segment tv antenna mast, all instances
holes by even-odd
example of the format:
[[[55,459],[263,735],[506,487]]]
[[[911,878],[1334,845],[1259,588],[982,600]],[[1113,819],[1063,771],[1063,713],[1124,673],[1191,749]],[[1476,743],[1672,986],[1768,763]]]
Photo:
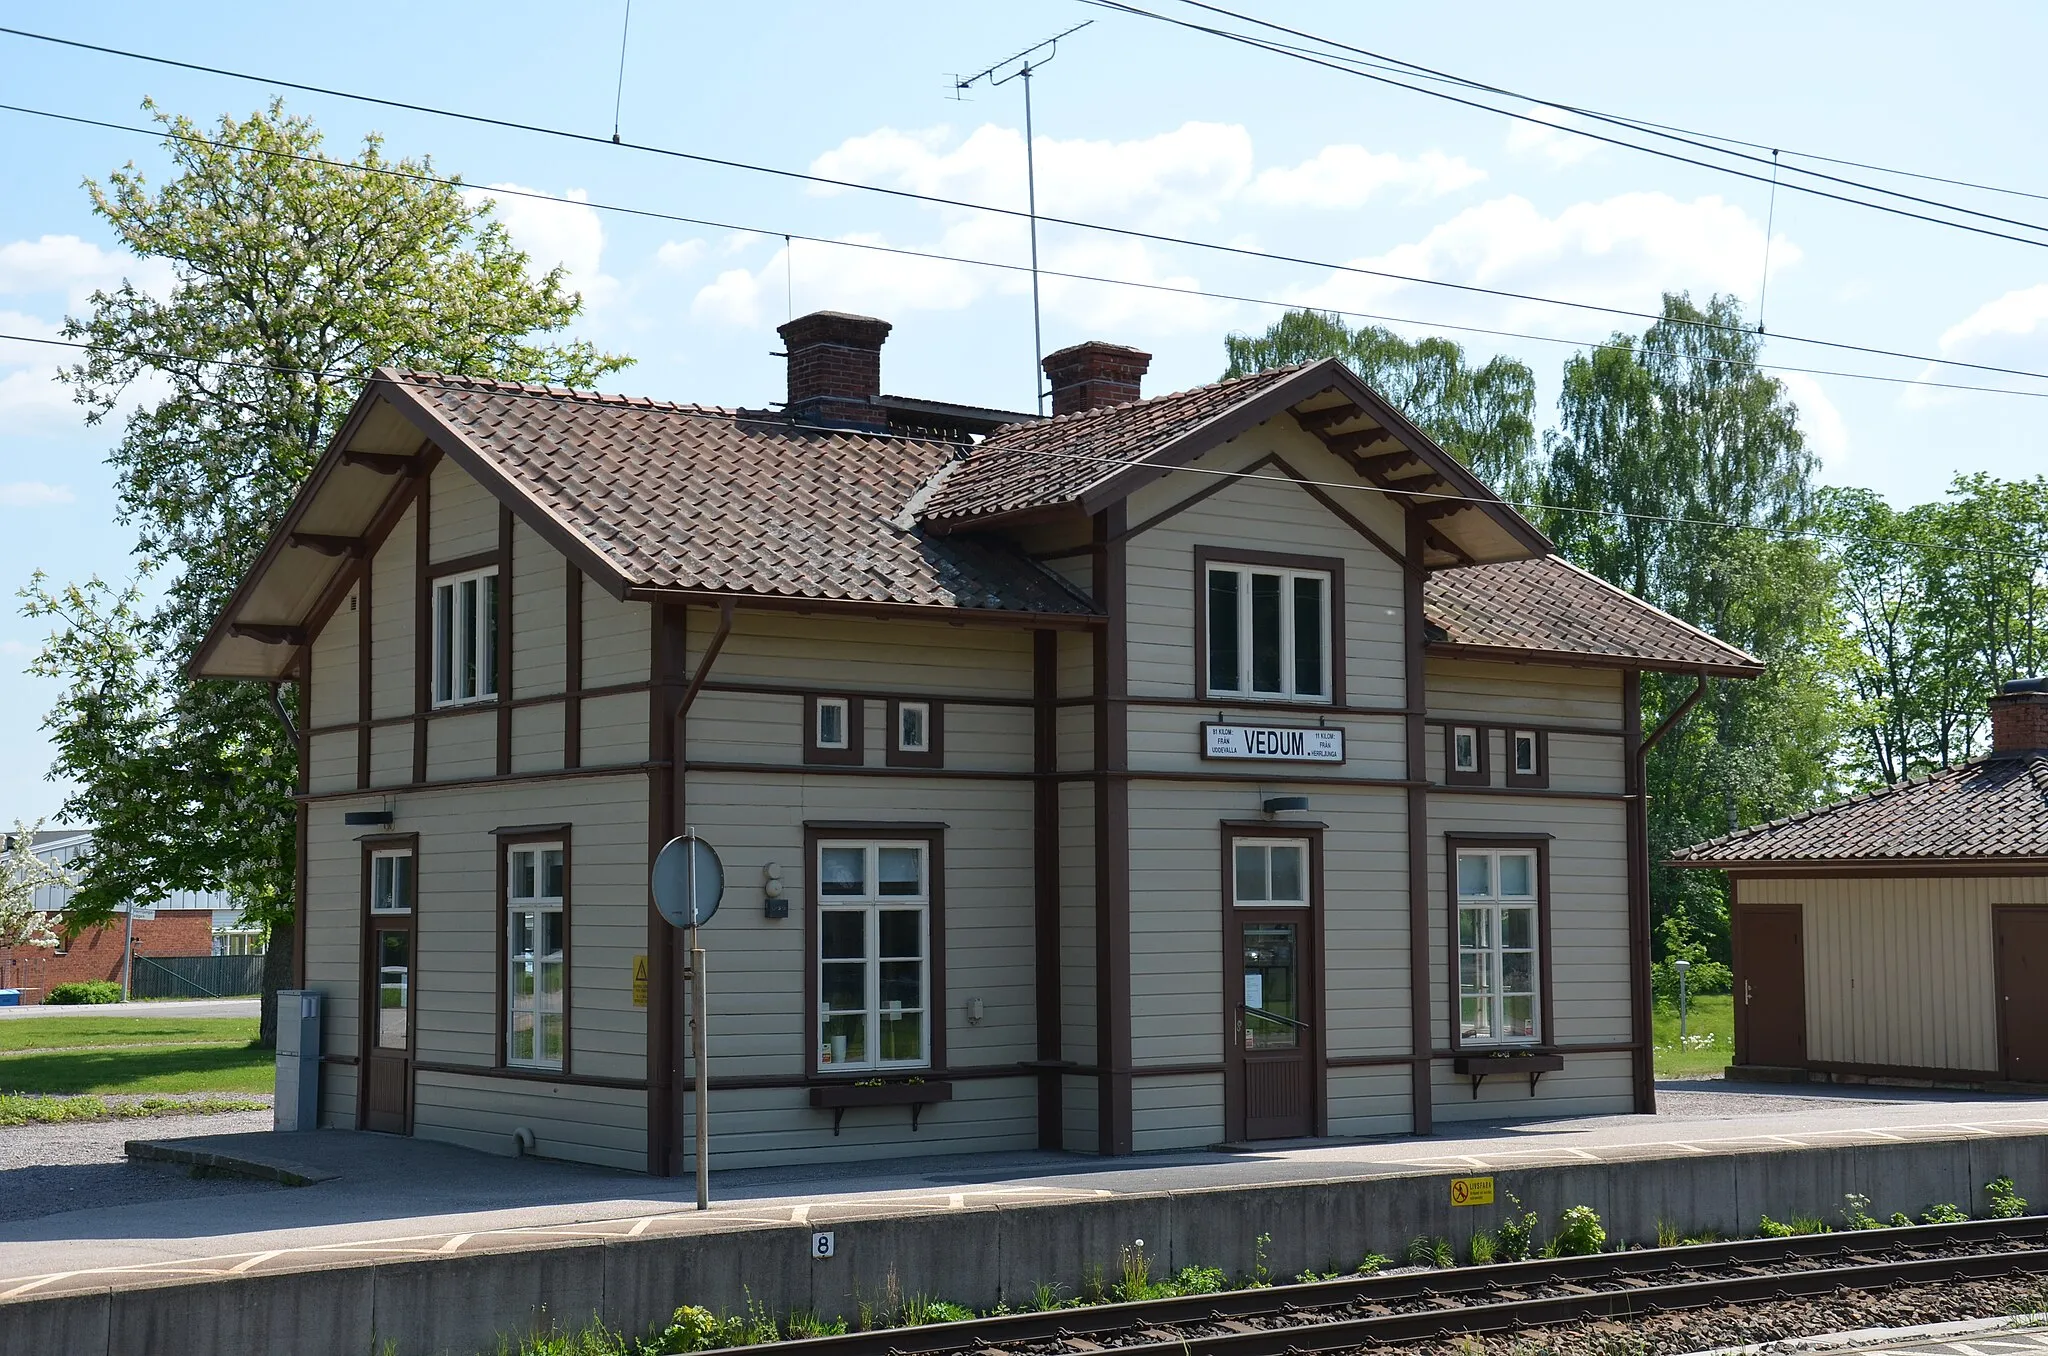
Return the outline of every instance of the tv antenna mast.
[[[973,75],[954,78],[954,98],[981,81],[994,88],[1021,78],[1023,82],[1027,173],[1027,213],[1029,222],[1034,340],[1032,388],[1036,394],[1038,414],[1045,413],[1044,379],[1040,364],[1043,355],[1038,246],[1038,231],[1035,203],[1035,175],[1031,83],[1034,73],[1057,55],[1059,42],[1093,23],[1091,19],[1014,54]]]

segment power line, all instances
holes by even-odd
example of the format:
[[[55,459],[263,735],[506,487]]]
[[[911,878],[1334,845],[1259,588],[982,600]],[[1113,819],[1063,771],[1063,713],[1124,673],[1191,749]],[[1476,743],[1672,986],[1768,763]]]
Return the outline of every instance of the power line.
[[[374,166],[301,153],[265,151],[288,160],[353,172],[732,232],[785,238],[788,308],[793,319],[793,241],[859,251],[1015,273],[1029,272],[1026,265],[795,232],[782,228],[743,224],[513,187],[480,188],[461,179],[387,165]],[[1635,342],[1616,343],[1296,302],[1246,294],[1043,268],[1044,276],[1070,281],[1289,310],[1306,310],[1353,319],[1606,351],[1636,348]],[[1725,359],[1730,365],[1747,370],[1819,376],[1900,386],[2048,399],[2048,392],[1784,364]],[[252,150],[245,144],[190,133],[148,128],[0,102],[1,111],[161,139],[170,138],[231,151]],[[1687,322],[1704,329],[1726,329],[1708,322]],[[2012,374],[2048,379],[2048,373],[2016,372]]]
[[[1031,215],[1021,210],[809,173],[642,143],[615,143],[596,135],[263,76],[0,26],[0,33],[150,63],[379,106],[601,146],[615,145],[637,152],[824,186],[862,191],[904,201],[969,210],[1021,220]],[[1654,322],[1665,318],[1659,313],[1456,282],[1132,228],[1040,214],[1039,221],[1143,241],[1194,248],[1225,255],[1426,286],[1478,296],[1519,301]],[[2035,379],[2048,379],[2048,374],[1780,332],[1775,339],[1842,351]],[[1702,328],[1744,334],[1743,327],[1702,320]],[[1087,3],[1106,4],[1109,0],[1083,0]]]
[[[1544,119],[1423,88],[1368,71],[1390,71],[1509,98],[1663,138],[1709,152],[1765,165],[1765,157],[1726,149],[1726,144],[1770,150],[1756,143],[1620,116],[1533,96],[1310,33],[1199,0],[1179,0],[1184,5],[1318,43],[1324,48],[1358,54],[1372,62],[1351,61],[1322,51],[1293,46],[1178,19],[1141,8],[1124,0],[1081,0],[1085,3],[1212,35],[1472,107],[1645,153],[1760,181],[1766,176],[1713,164]],[[2048,226],[1796,166],[1788,166],[1792,171],[1824,181],[2029,230],[2048,232]],[[2048,244],[1836,194],[1791,182],[1787,188],[1873,209],[2027,244]],[[1857,166],[1887,173],[1907,174],[1874,166]],[[2028,197],[2044,196],[1991,189]]]
[[[1658,514],[1404,488],[1351,481],[1332,481],[1190,465],[1156,465],[1137,459],[1037,448],[1008,449],[1008,455],[1121,468],[1144,464],[1163,472],[1367,493],[1386,498],[1468,504],[1484,508],[1501,505],[1512,509],[1741,532],[1753,532],[1819,543],[1838,535],[1813,530],[1665,514]],[[478,392],[500,399],[554,402],[584,394],[567,387],[512,389],[498,379],[446,373],[444,381],[426,382],[399,375],[381,376],[374,372],[325,371],[243,359],[201,358],[136,347],[115,354],[128,361],[169,361],[186,365],[226,367],[331,382],[380,380],[407,390],[448,394],[451,381],[480,381],[488,384]],[[927,444],[937,441],[929,435],[797,424],[793,419],[751,415],[745,410],[664,403],[660,413],[705,422]],[[1971,554],[2038,562],[2036,557],[1984,547],[1955,547],[1907,540],[1901,544],[1956,554]],[[0,339],[89,351],[105,351],[86,341],[0,333]]]

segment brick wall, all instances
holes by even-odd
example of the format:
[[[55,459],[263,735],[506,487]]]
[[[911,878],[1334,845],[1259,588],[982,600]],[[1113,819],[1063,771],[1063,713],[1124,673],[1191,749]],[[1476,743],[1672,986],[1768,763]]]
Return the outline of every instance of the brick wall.
[[[121,981],[125,923],[121,920],[86,931],[72,939],[61,955],[44,948],[0,949],[0,987],[20,987],[24,1004],[40,1003],[49,988],[63,983],[94,980]],[[206,956],[212,954],[211,910],[161,911],[155,918],[135,923],[135,951],[138,956]]]
[[[1992,729],[1993,752],[2004,753],[2048,749],[2048,693],[2037,691],[2001,693],[1989,700]]]

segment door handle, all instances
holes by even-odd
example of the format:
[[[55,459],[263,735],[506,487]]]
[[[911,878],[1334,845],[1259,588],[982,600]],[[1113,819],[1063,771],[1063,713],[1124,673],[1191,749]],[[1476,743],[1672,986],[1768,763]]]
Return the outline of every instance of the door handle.
[[[1744,983],[1744,994],[1745,1006],[1749,1005],[1752,1000],[1752,986],[1750,981],[1746,979]]]

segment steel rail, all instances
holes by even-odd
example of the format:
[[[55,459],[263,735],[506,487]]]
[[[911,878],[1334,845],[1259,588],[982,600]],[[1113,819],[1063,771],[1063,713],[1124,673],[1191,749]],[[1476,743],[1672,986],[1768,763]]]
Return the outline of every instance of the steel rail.
[[[1820,1294],[1860,1277],[1865,1286],[1895,1284],[1918,1277],[1973,1279],[1956,1273],[1970,1265],[1990,1267],[1987,1275],[2048,1272],[2048,1215],[1744,1240],[1259,1287],[1155,1300],[1121,1302],[773,1343],[774,1356],[928,1356],[1083,1340],[1232,1321],[1289,1319],[1280,1327],[1150,1342],[1115,1343],[1116,1353],[1191,1353],[1209,1350],[1241,1356],[1338,1347],[1441,1333],[1466,1333],[1770,1296],[1789,1285],[1823,1277]],[[1357,1305],[1386,1306],[1419,1301],[1442,1305],[1427,1312],[1375,1314],[1364,1318],[1315,1317]],[[1738,1277],[1702,1277],[1702,1273],[1734,1267],[1792,1266],[1851,1258],[1851,1266],[1811,1266]],[[2035,1244],[1966,1256],[1919,1257],[1927,1249]],[[1559,1286],[1581,1286],[1583,1293],[1541,1298],[1523,1293]],[[1342,1329],[1350,1335],[1322,1342],[1325,1329]],[[1903,1260],[1875,1260],[1882,1253],[1907,1253]],[[1485,1298],[1505,1293],[1517,1298],[1488,1304]],[[1605,1282],[1616,1289],[1585,1289]]]

